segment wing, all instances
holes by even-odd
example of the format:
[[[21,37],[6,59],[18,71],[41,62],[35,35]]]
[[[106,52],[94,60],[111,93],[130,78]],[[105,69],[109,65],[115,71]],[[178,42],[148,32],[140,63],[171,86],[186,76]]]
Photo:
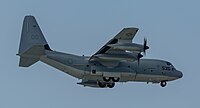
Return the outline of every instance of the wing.
[[[120,32],[113,38],[109,41],[98,51],[93,55],[91,56],[90,61],[106,62],[112,62],[113,64],[113,61],[129,60],[132,61],[137,60],[138,53],[131,52],[131,53],[126,51],[125,49],[117,48],[112,46],[120,45],[122,46],[126,44],[126,45],[131,44],[132,44],[132,40],[139,29],[137,28],[125,28]]]
[[[108,45],[120,43],[132,43],[132,40],[139,29],[137,28],[125,28],[120,32],[112,39],[108,42],[98,51],[93,55],[97,54],[110,53],[108,52],[113,50],[112,47],[108,46]]]
[[[127,42],[130,42],[131,44],[132,40],[139,29],[137,28],[125,28],[115,36],[114,39],[123,40]]]

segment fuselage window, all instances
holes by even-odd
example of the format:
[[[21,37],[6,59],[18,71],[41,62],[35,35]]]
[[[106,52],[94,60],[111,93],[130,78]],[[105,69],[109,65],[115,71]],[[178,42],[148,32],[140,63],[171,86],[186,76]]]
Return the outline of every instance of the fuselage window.
[[[96,70],[92,70],[92,74],[96,74]]]

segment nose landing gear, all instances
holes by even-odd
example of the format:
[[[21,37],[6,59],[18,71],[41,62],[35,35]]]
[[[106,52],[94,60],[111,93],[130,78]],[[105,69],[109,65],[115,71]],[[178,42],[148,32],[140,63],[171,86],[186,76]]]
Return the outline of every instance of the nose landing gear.
[[[165,87],[167,84],[167,82],[165,81],[161,81],[160,83],[161,87]]]

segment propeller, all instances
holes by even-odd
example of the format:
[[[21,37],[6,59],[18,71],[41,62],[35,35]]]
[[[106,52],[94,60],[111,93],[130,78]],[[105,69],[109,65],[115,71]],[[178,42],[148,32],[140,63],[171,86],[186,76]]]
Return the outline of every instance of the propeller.
[[[147,38],[144,38],[143,50],[143,54],[146,55],[146,50],[150,48],[147,46]],[[139,52],[137,58],[138,64],[139,66],[140,58],[141,58],[144,56],[140,53]]]
[[[144,38],[144,42],[143,49],[144,55],[146,55],[146,50],[150,48],[147,46],[147,38]]]
[[[139,66],[140,58],[141,58],[144,56],[140,53],[139,52],[137,58],[138,64]]]

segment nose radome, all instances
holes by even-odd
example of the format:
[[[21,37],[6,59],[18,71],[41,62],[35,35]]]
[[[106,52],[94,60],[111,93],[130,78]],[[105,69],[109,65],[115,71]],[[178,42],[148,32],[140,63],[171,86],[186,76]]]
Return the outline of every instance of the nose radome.
[[[180,71],[178,71],[178,77],[181,78],[183,77],[183,73]]]

